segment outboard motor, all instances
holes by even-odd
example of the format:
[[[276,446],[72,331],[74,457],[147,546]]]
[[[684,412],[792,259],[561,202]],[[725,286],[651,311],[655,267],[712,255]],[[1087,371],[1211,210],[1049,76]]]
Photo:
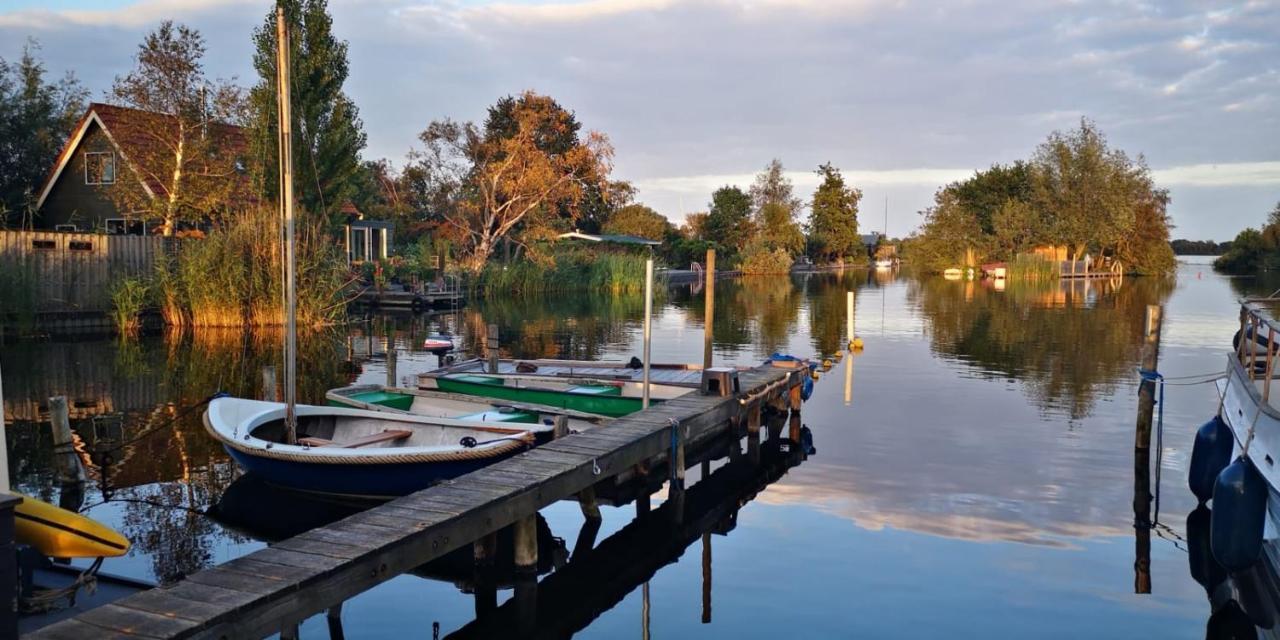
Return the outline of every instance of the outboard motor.
[[[1214,486],[1211,525],[1211,549],[1215,558],[1224,568],[1233,573],[1247,569],[1256,563],[1261,555],[1267,506],[1268,488],[1265,480],[1248,459],[1242,456],[1226,467],[1218,476]]]
[[[1201,505],[1213,498],[1214,485],[1217,477],[1230,462],[1235,443],[1233,434],[1221,417],[1216,416],[1198,428],[1195,436],[1189,468],[1188,484],[1190,489]]]

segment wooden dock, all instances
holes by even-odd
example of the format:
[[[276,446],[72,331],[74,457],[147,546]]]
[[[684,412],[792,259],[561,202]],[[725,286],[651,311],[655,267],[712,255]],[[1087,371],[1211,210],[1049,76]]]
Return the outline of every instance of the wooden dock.
[[[606,427],[567,436],[472,473],[357,514],[191,576],[175,584],[132,596],[42,629],[29,637],[51,639],[92,638],[227,638],[260,637],[290,629],[303,620],[450,551],[474,543],[479,553],[496,530],[515,525],[517,565],[530,565],[529,549],[518,541],[530,538],[537,511],[561,499],[582,499],[584,513],[595,509],[594,487],[621,477],[632,478],[657,464],[674,459],[668,509],[679,523],[686,505],[683,478],[686,448],[729,433],[756,435],[756,459],[760,453],[758,436],[765,406],[799,412],[801,383],[808,370],[764,366],[739,373],[741,393],[736,396],[710,396],[691,393],[617,420]],[[791,441],[800,440],[799,419],[791,420]]]

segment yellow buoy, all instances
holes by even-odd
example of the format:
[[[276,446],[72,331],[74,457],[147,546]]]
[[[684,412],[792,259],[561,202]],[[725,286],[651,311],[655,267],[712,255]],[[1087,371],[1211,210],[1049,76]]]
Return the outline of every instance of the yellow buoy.
[[[863,340],[859,337],[855,336],[849,343],[849,350],[861,350],[864,346]]]
[[[824,359],[823,364],[824,370],[829,370],[833,365],[833,363],[831,359]]]
[[[31,546],[46,556],[56,558],[89,558],[122,556],[129,551],[130,541],[114,530],[90,518],[25,495],[14,493],[24,499],[15,509],[14,536],[18,543]]]
[[[818,380],[820,376],[820,372],[816,369],[811,370],[811,376],[813,380]]]

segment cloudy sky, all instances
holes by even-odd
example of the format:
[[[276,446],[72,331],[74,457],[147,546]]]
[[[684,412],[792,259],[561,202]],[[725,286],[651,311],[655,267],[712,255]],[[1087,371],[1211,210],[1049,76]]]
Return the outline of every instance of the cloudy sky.
[[[862,225],[879,229],[887,197],[891,235],[914,229],[937,186],[991,164],[1026,157],[1051,130],[1074,126],[1082,115],[1097,121],[1113,145],[1146,157],[1160,184],[1172,190],[1175,237],[1229,239],[1243,227],[1260,223],[1280,197],[1280,2],[1091,2],[1086,0],[1015,3],[975,0],[961,3],[863,0],[640,0],[530,1],[330,0],[337,35],[350,43],[351,75],[346,89],[359,106],[370,141],[365,155],[401,162],[425,124],[442,116],[477,120],[497,97],[530,88],[553,96],[576,112],[585,126],[608,133],[617,150],[615,175],[637,183],[641,199],[678,222],[686,212],[704,210],[714,187],[746,183],[773,157],[781,158],[803,194],[817,184],[811,171],[821,162],[834,162],[864,193]],[[99,99],[113,77],[127,70],[141,35],[167,17],[200,29],[209,43],[208,69],[215,75],[252,82],[250,33],[273,5],[265,0],[5,0],[0,11],[0,57],[14,59],[28,35],[38,40],[50,71],[73,70]]]

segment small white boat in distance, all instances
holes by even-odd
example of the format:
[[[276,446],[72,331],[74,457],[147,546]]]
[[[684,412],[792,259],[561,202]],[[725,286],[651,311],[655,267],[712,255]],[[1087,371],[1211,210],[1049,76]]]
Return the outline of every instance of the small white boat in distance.
[[[539,424],[511,424],[421,416],[347,408],[297,405],[297,443],[285,444],[285,404],[227,397],[211,401],[204,415],[204,426],[240,466],[275,485],[315,492],[374,497],[403,496],[445,479],[456,477],[517,453],[551,436],[552,426]]]

